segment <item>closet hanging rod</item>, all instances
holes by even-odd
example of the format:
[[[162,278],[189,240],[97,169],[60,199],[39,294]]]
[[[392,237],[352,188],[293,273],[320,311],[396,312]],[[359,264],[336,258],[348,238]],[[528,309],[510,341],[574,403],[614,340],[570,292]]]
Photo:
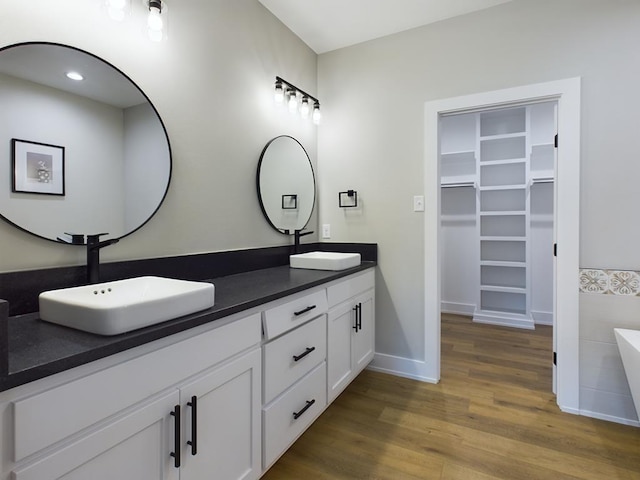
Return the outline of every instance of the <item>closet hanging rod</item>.
[[[471,181],[469,182],[465,182],[445,183],[441,184],[442,189],[443,188],[450,188],[467,187],[471,187],[476,188],[477,186],[476,182]]]

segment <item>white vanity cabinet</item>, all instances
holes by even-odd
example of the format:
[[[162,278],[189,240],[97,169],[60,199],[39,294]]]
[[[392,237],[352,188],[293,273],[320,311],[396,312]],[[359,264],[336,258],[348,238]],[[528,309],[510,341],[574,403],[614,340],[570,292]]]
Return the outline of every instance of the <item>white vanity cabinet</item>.
[[[374,269],[369,269],[168,337],[0,393],[0,480],[103,480],[124,479],[147,480],[250,480],[259,478],[322,413],[329,403],[349,384],[374,356]]]
[[[2,418],[2,428],[13,428],[13,445],[2,445],[3,469],[1,480],[84,479],[134,478],[138,479],[203,479],[213,470],[226,479],[254,479],[260,476],[261,339],[260,318],[258,312],[151,351],[149,345],[137,347],[147,352],[136,357],[134,351],[124,352],[109,359],[125,354],[129,359],[101,369],[98,361],[94,372],[41,391],[36,391],[11,401],[14,422],[5,414]],[[6,459],[11,459],[9,471],[4,471]]]
[[[173,420],[169,413],[179,401],[179,392],[174,391],[146,403],[135,410],[98,428],[92,433],[66,445],[41,458],[14,469],[12,479],[21,480],[63,479],[68,480],[111,480],[117,478],[134,478],[138,480],[178,480],[179,472],[173,465],[173,460],[167,453],[171,448],[170,438],[173,434]],[[50,414],[55,417],[55,408]]]
[[[187,413],[182,417],[187,419],[181,444],[184,448],[180,471],[180,480],[199,480],[216,477],[221,479],[238,480],[257,479],[261,472],[260,455],[260,375],[260,349],[255,349],[240,358],[197,379],[180,389],[181,405],[187,405]]]
[[[344,389],[365,367],[373,359],[375,344],[375,296],[374,291],[375,279],[373,270],[369,270],[361,274],[329,286],[327,292],[329,306],[328,319],[327,362],[328,402],[333,401]]]
[[[263,364],[264,368],[263,387],[263,466],[265,470],[269,468],[321,413],[327,405],[326,388],[326,347],[327,343],[326,326],[327,298],[325,288],[311,293],[290,299],[281,305],[265,310],[263,314],[265,341],[263,348]],[[299,318],[304,315],[308,316],[303,321]]]

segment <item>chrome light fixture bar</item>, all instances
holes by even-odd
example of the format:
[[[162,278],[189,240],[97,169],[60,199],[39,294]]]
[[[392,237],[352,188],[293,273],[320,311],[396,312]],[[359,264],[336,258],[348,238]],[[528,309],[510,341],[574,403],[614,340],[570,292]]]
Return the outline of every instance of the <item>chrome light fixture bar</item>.
[[[314,124],[318,125],[321,120],[320,104],[318,99],[280,77],[276,76],[274,96],[276,103],[282,103],[286,100],[289,110],[293,113],[299,111],[303,118],[308,118],[310,113]],[[313,107],[309,106],[313,100]]]

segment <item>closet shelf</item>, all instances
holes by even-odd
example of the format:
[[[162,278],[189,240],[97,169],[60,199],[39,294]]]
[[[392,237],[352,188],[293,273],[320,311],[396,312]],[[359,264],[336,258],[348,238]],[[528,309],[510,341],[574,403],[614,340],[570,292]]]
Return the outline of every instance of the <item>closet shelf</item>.
[[[481,260],[480,263],[481,266],[490,266],[507,267],[522,268],[526,268],[526,262],[522,261],[501,261],[485,260]]]
[[[526,242],[527,238],[526,236],[480,236],[480,240],[483,241],[515,241]]]
[[[493,285],[481,285],[480,288],[481,291],[500,292],[507,293],[524,294],[528,293],[526,287],[513,287]]]
[[[541,148],[550,147],[554,147],[554,143],[553,142],[549,142],[547,143],[541,143],[531,144],[531,148]]]
[[[442,189],[443,188],[449,188],[466,187],[470,187],[477,188],[477,185],[475,181],[458,181],[460,182],[452,181],[448,181],[444,182],[444,180],[441,184]]]
[[[508,190],[519,190],[526,189],[528,185],[524,184],[512,184],[510,185],[485,186],[479,186],[479,190],[482,191],[487,191]]]
[[[441,156],[443,157],[450,156],[471,155],[475,155],[475,150],[462,150],[460,151],[455,151],[441,152]]]
[[[479,212],[480,217],[481,216],[523,216],[527,214],[527,212],[525,211],[520,210],[512,211],[508,211],[504,210],[506,211],[483,211]]]
[[[547,183],[554,183],[554,178],[553,174],[548,176],[536,176],[531,179],[530,183],[533,185],[534,184]]]
[[[513,158],[504,159],[496,160],[481,160],[480,165],[481,167],[495,165],[500,165],[519,164],[526,163],[527,159],[520,157]]]
[[[526,136],[526,132],[514,132],[516,133],[501,134],[491,135],[481,136],[479,137],[480,141],[495,140],[501,139],[512,138],[524,137]]]

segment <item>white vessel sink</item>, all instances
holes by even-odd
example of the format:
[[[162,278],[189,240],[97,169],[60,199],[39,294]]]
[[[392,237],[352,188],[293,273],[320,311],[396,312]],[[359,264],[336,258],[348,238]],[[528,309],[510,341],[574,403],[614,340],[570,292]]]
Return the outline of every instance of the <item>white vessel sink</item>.
[[[631,392],[633,401],[638,415],[640,418],[640,330],[636,330],[615,328],[614,331],[624,368]]]
[[[39,297],[40,318],[46,321],[93,333],[104,335],[115,335],[158,323],[209,308],[214,305],[215,288],[212,283],[180,280],[160,277],[145,276],[91,285],[42,292]]]
[[[336,271],[351,268],[360,265],[362,256],[358,253],[349,253],[327,252],[317,251],[301,254],[290,255],[290,267],[295,268]]]

